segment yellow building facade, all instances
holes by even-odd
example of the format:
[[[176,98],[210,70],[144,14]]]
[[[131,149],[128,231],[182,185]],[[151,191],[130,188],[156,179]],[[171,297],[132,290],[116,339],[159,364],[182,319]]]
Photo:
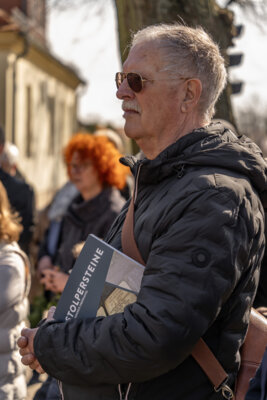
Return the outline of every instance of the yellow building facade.
[[[4,126],[7,140],[15,144],[19,148],[20,156],[18,167],[35,190],[38,209],[44,207],[55,192],[67,180],[62,158],[62,149],[77,128],[76,121],[77,89],[83,82],[74,71],[61,63],[44,47],[31,40],[26,34],[16,30],[0,31],[0,122]]]

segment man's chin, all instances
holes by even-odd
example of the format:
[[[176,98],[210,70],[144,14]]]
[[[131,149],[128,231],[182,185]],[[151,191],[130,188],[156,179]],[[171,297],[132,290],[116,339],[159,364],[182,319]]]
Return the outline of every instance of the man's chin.
[[[130,138],[135,140],[139,138],[140,137],[140,133],[136,126],[136,124],[129,124],[126,120],[124,127],[124,129],[126,136]]]
[[[139,137],[136,131],[131,129],[124,129],[125,133],[127,137],[134,140],[138,140],[138,136]]]

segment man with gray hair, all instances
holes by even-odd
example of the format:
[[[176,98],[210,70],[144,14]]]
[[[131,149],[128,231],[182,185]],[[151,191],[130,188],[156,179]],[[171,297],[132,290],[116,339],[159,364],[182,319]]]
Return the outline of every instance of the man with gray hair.
[[[19,342],[23,363],[40,371],[44,370],[63,382],[64,399],[69,399],[190,400],[222,399],[224,394],[230,398],[239,366],[240,358],[239,350],[247,330],[250,309],[258,283],[259,269],[264,249],[264,209],[267,189],[266,164],[258,147],[246,137],[238,137],[220,123],[211,123],[215,104],[226,83],[226,72],[223,59],[216,44],[200,27],[196,29],[177,24],[146,27],[134,36],[128,57],[123,66],[123,72],[116,73],[117,97],[122,100],[126,135],[136,141],[144,154],[144,158],[126,157],[123,162],[130,166],[135,177],[134,208],[134,237],[141,257],[146,265],[137,301],[125,307],[123,312],[108,316],[60,323],[50,319],[36,330],[23,330]],[[228,374],[227,391],[216,390],[191,354],[200,337],[204,339]],[[127,209],[126,205],[105,240],[117,249],[122,250],[122,230]]]

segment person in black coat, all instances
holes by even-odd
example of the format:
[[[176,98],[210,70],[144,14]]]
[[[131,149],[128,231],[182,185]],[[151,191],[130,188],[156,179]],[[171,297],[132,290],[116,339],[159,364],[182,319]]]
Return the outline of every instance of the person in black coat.
[[[4,186],[7,192],[8,198],[13,209],[18,212],[21,218],[21,222],[23,226],[23,230],[21,234],[18,242],[21,248],[28,254],[30,250],[30,244],[33,237],[35,222],[35,196],[33,188],[23,180],[12,176],[7,172],[0,166],[0,179]],[[0,155],[4,152],[5,139],[5,134],[3,129],[0,125]]]

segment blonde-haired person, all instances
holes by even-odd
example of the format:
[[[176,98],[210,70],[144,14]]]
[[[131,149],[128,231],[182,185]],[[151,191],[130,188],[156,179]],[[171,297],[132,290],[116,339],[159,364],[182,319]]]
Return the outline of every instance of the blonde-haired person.
[[[22,226],[19,222],[17,214],[11,211],[6,191],[0,181],[0,332],[0,400],[21,400],[26,398],[27,391],[24,366],[20,363],[20,357],[16,341],[20,334],[21,329],[25,324],[28,313],[28,295],[30,283],[29,266],[27,257],[21,250],[17,243],[20,234],[22,230]]]
[[[49,253],[48,243],[44,242],[41,250],[38,271],[42,275],[41,282],[45,285],[46,289],[56,293],[62,292],[68,279],[68,274],[72,268],[76,257],[75,250],[78,244],[86,240],[88,234],[92,233],[99,237],[103,238],[124,204],[125,200],[118,191],[124,187],[129,168],[122,165],[119,161],[121,154],[106,137],[82,133],[78,133],[72,137],[64,150],[64,158],[70,180],[74,183],[79,193],[71,202],[63,218],[60,228],[60,232],[55,254]]]

